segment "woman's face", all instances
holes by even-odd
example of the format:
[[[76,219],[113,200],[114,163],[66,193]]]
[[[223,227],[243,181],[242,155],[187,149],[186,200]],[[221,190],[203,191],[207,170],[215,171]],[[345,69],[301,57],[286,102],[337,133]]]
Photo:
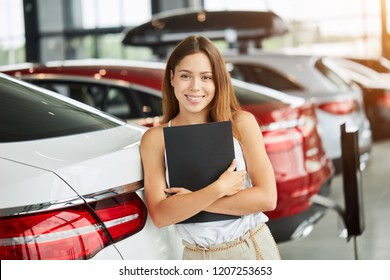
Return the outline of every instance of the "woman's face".
[[[174,73],[171,70],[171,84],[174,88],[175,95],[179,103],[180,112],[198,113],[203,112],[207,114],[209,110],[209,105],[215,95],[215,86],[213,78],[212,67],[208,57],[203,53],[197,53],[184,57],[176,67]]]

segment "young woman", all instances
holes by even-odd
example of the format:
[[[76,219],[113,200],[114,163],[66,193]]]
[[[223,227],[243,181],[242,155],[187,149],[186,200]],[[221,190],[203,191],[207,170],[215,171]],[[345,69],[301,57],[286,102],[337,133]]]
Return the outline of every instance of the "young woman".
[[[184,246],[183,259],[280,259],[278,248],[266,224],[268,217],[262,212],[272,210],[276,207],[277,195],[274,173],[265,149],[261,131],[252,113],[241,110],[234,93],[229,74],[226,69],[224,61],[218,49],[208,38],[200,36],[189,36],[177,45],[168,59],[162,88],[163,96],[163,125],[147,130],[141,141],[141,154],[143,162],[145,195],[152,220],[158,228],[174,224],[176,233],[183,241]],[[190,192],[185,186],[169,188],[167,177],[163,128],[169,126],[191,125],[220,121],[232,121],[234,139],[235,159],[216,181],[198,191]],[[178,223],[196,214],[202,211],[239,216],[235,219],[197,223]]]

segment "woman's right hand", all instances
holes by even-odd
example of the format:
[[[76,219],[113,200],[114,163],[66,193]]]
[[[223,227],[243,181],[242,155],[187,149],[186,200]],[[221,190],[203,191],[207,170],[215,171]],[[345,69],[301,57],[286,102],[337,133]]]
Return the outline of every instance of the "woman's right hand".
[[[245,179],[246,172],[245,170],[235,171],[236,167],[236,160],[234,159],[231,164],[227,169],[227,170],[223,172],[216,182],[218,187],[219,187],[221,192],[222,192],[223,196],[230,196],[235,194],[241,190],[243,186]]]

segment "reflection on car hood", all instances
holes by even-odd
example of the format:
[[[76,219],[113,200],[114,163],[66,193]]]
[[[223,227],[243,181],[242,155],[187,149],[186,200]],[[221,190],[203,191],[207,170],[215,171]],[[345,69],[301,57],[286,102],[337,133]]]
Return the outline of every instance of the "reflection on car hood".
[[[73,199],[78,195],[64,181],[53,173],[49,171],[41,169],[28,165],[18,163],[11,160],[6,160],[0,157],[0,170],[5,170],[8,172],[3,172],[0,177],[0,215],[5,215],[9,214],[3,209],[18,207],[22,212],[42,208],[45,203],[56,201],[61,201]],[[37,207],[32,207],[29,205],[37,205]],[[14,213],[12,209],[10,213]]]

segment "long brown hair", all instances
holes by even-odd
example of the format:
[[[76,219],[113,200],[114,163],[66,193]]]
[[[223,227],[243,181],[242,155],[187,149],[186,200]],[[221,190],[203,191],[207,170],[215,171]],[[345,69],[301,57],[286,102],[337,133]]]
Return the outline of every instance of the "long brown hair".
[[[176,67],[184,57],[197,53],[202,52],[209,58],[212,68],[213,76],[213,80],[215,84],[215,96],[211,103],[210,112],[208,118],[209,122],[225,121],[232,120],[233,128],[233,132],[237,138],[238,137],[238,133],[233,121],[233,114],[240,109],[240,106],[235,95],[230,76],[226,68],[225,62],[220,52],[211,40],[203,36],[196,36],[192,35],[182,40],[175,48],[168,59],[165,70],[162,88],[162,90],[163,123],[166,123],[175,117],[179,112],[179,105],[174,93],[174,89],[171,84],[170,70],[174,72]]]

